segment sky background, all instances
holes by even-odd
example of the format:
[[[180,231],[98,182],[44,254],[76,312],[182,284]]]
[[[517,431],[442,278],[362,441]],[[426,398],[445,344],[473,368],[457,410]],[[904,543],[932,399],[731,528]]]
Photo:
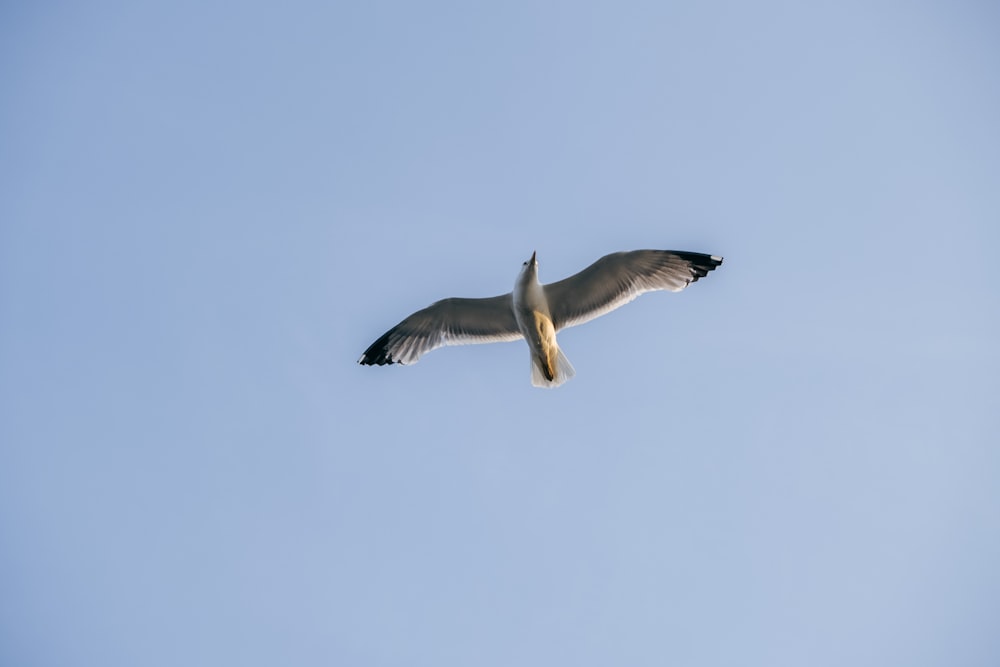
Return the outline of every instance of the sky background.
[[[0,663],[12,666],[338,665],[353,666],[994,666],[1000,663],[1000,268],[1000,10],[991,2],[504,2],[4,2],[0,13]],[[724,254],[725,265],[681,294],[655,293],[559,338],[578,375],[557,391],[532,388],[524,343],[444,348],[411,367],[368,368],[355,363],[369,343],[408,314],[446,296],[490,296],[510,291],[521,264],[537,249],[543,283],[563,279],[608,252],[641,247]]]

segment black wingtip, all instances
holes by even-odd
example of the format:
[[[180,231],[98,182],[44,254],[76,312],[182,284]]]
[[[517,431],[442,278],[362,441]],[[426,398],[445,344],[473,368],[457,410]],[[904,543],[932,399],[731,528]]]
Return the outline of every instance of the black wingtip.
[[[704,277],[723,263],[723,257],[719,256],[690,252],[674,252],[688,263],[693,275],[690,282],[695,282],[700,278]]]
[[[391,356],[389,349],[389,338],[392,331],[388,331],[378,339],[366,350],[358,361],[359,365],[388,365],[398,363]]]

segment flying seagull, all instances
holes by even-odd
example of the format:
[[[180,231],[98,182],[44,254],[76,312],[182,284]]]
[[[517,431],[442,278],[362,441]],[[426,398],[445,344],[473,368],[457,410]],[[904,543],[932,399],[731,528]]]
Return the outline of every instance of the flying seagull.
[[[367,349],[358,361],[361,365],[415,364],[421,356],[441,346],[518,340],[524,338],[529,346],[532,384],[537,387],[557,387],[575,375],[574,369],[557,344],[556,333],[562,329],[584,323],[626,304],[645,292],[661,290],[680,291],[722,264],[723,257],[691,252],[660,250],[637,250],[606,255],[579,273],[560,281],[544,285],[539,283],[536,253],[524,262],[511,293],[489,298],[446,298],[412,314],[380,337]]]

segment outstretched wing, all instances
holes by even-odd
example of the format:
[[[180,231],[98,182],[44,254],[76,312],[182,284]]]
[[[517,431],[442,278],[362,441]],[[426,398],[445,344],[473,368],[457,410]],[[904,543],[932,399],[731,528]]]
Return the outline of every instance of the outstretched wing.
[[[439,301],[424,309],[414,313],[385,333],[368,348],[358,361],[362,365],[409,364],[417,362],[421,356],[441,346],[518,340],[522,337],[513,312],[512,295],[508,294],[496,297],[475,299],[465,298],[450,298]]]
[[[644,292],[659,290],[680,291],[722,264],[722,257],[690,252],[657,250],[638,250],[609,254],[573,276],[543,287],[556,330],[584,323],[609,312],[633,300]]]

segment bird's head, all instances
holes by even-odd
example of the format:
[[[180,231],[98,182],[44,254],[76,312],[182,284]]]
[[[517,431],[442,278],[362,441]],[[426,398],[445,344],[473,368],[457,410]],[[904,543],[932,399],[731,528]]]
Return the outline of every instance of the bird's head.
[[[522,272],[536,273],[538,264],[536,257],[536,252],[533,252],[531,258],[523,263],[522,268]]]
[[[523,263],[518,279],[519,284],[528,281],[537,281],[537,271],[538,263],[536,257],[536,252],[533,252],[531,258]]]

